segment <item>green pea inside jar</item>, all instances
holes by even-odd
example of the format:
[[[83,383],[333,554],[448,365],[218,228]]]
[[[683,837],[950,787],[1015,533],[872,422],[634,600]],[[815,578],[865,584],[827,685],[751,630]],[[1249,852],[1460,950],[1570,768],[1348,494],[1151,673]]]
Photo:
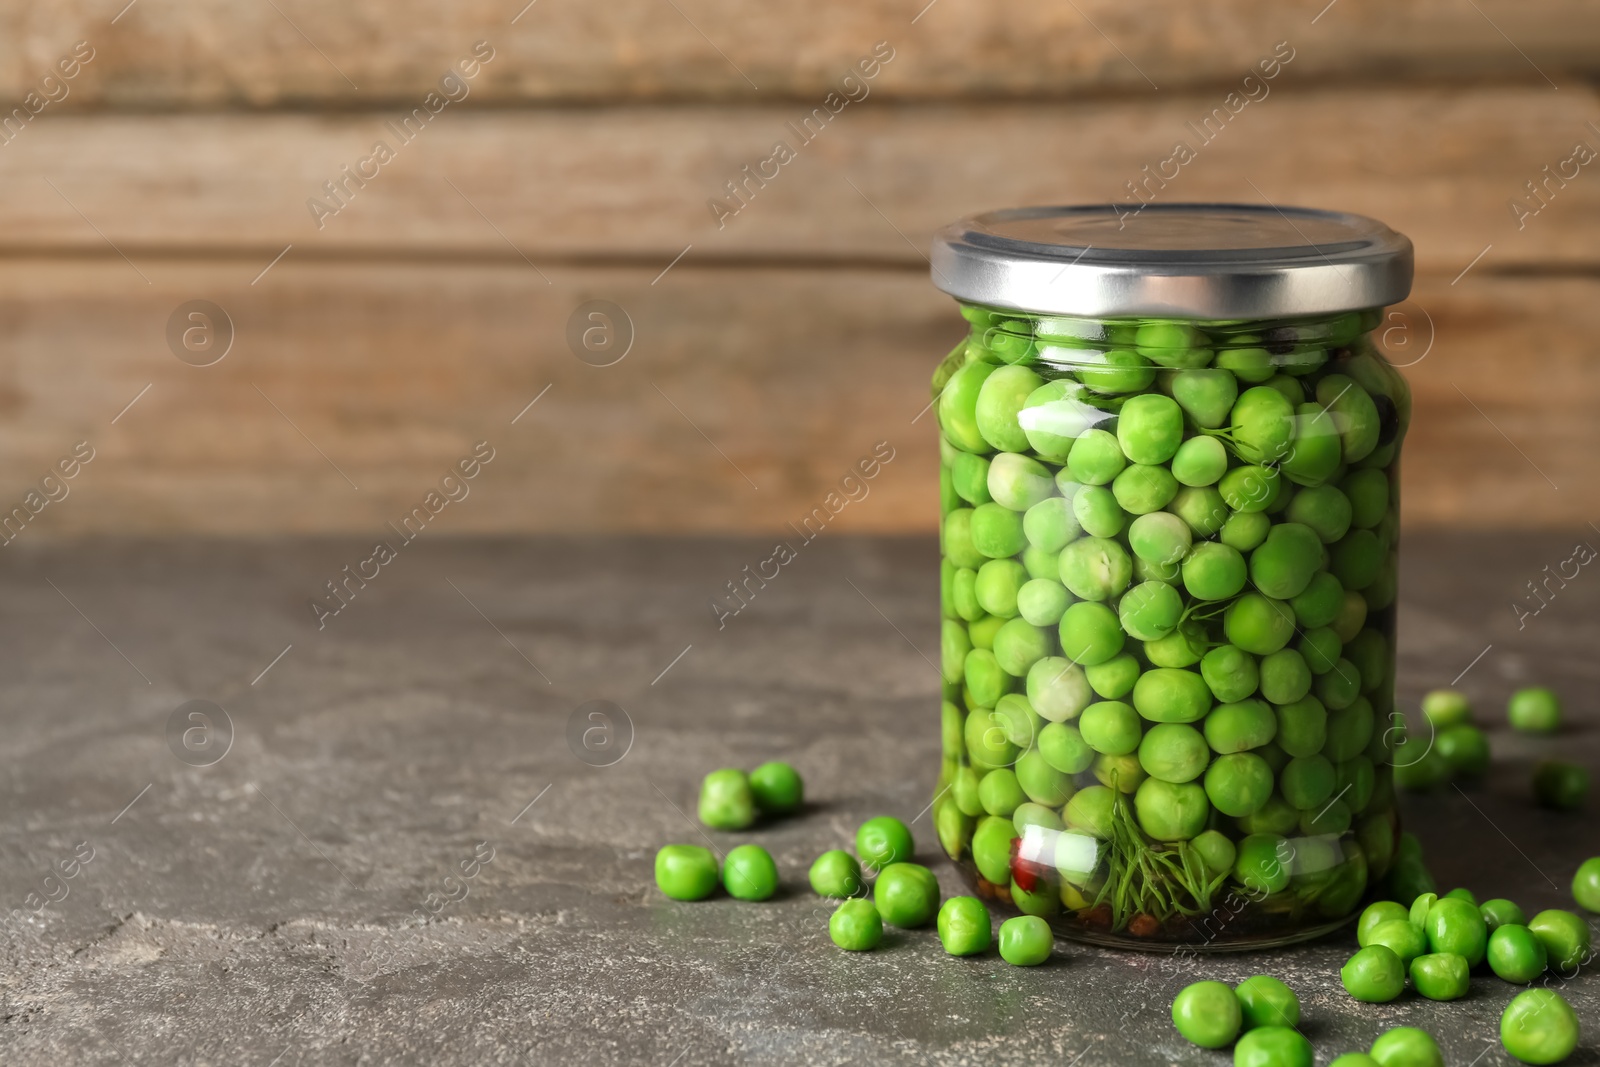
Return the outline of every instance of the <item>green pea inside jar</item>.
[[[944,764],[933,802],[942,845],[983,900],[1043,918],[1063,935],[1119,947],[1233,948],[1287,943],[1320,935],[1357,914],[1393,861],[1399,833],[1392,783],[1399,451],[1410,419],[1410,393],[1373,338],[1385,306],[1405,299],[1411,280],[1410,242],[1370,219],[1304,209],[1152,204],[1129,226],[1101,207],[1021,209],[968,218],[939,234],[932,259],[936,284],[957,298],[970,330],[934,376],[933,398],[941,435]]]

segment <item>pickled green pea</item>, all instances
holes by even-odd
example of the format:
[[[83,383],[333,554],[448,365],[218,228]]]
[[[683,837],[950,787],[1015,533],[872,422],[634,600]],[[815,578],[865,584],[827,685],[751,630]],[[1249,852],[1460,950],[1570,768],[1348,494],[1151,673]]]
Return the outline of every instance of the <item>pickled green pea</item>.
[[[1575,974],[1581,963],[1588,957],[1591,946],[1591,932],[1586,922],[1572,911],[1551,909],[1538,913],[1528,924],[1528,928],[1546,949],[1551,967],[1566,976]]]
[[[1063,817],[1068,827],[1100,839],[1110,838],[1115,798],[1114,792],[1105,786],[1097,785],[1079,790],[1068,802],[1063,811]]]
[[[1173,563],[1183,559],[1192,544],[1192,532],[1183,520],[1168,512],[1157,511],[1149,514],[1141,514],[1130,523],[1127,536],[1129,547],[1138,558],[1156,563]]]
[[[1018,421],[1033,451],[1051,463],[1064,464],[1079,434],[1107,416],[1082,400],[1083,387],[1076,382],[1061,379],[1045,383],[1028,395],[1018,416]]]
[[[1047,721],[1062,722],[1077,717],[1092,701],[1094,695],[1089,686],[1082,667],[1065,658],[1049,656],[1038,661],[1029,669],[1025,684],[1028,701],[1034,711]]]
[[[1268,509],[1278,496],[1280,476],[1275,468],[1252,464],[1232,468],[1226,472],[1217,483],[1217,490],[1223,503],[1231,510],[1245,512],[1259,512]]]
[[[1170,385],[1172,397],[1197,426],[1209,429],[1218,429],[1227,422],[1238,395],[1237,378],[1226,370],[1210,368],[1182,370],[1172,376]]]
[[[1543,944],[1524,924],[1501,924],[1489,934],[1486,950],[1486,958],[1492,971],[1504,981],[1517,984],[1529,983],[1544,973],[1548,963],[1548,954]]]
[[[1236,752],[1216,757],[1205,770],[1203,787],[1212,806],[1225,815],[1238,818],[1254,815],[1261,810],[1271,797],[1274,785],[1274,775],[1271,767],[1259,756],[1249,752]]]
[[[1370,943],[1368,939],[1372,931],[1385,922],[1396,921],[1409,921],[1409,910],[1395,901],[1381,900],[1368,905],[1358,918],[1357,929],[1357,939],[1359,947],[1365,947]]]
[[[1083,674],[1096,694],[1108,700],[1120,700],[1133,691],[1133,683],[1139,680],[1140,662],[1125,652],[1100,663],[1091,664],[1083,668]]]
[[[975,648],[966,657],[964,667],[964,678],[966,686],[976,703],[984,707],[992,707],[1010,688],[1009,679],[991,649]]]
[[[1377,944],[1390,948],[1401,958],[1402,963],[1409,965],[1415,959],[1429,952],[1428,940],[1422,929],[1414,924],[1407,917],[1382,923],[1368,932],[1362,946]]]
[[[1180,841],[1192,838],[1204,830],[1211,808],[1203,787],[1192,783],[1173,783],[1150,777],[1141,782],[1135,794],[1135,814],[1140,827],[1146,835],[1157,841]]]
[[[1571,889],[1575,902],[1590,912],[1600,912],[1600,857],[1593,857],[1580,864],[1573,878]]]
[[[1084,362],[1075,366],[1078,376],[1084,384],[1102,393],[1119,394],[1137,392],[1149,386],[1155,377],[1155,364],[1132,349],[1113,349],[1102,353],[1084,349],[1077,354],[1085,358]],[[1095,358],[1099,362],[1089,362]]]
[[[1321,541],[1310,527],[1298,523],[1285,522],[1274,525],[1263,543],[1250,554],[1249,573],[1252,584],[1264,595],[1279,600],[1287,600],[1305,591],[1319,568],[1322,551]]]
[[[1177,627],[1183,611],[1183,599],[1172,586],[1158,581],[1142,582],[1126,592],[1119,601],[1118,614],[1122,629],[1135,639],[1149,641],[1164,637]]]
[[[1273,795],[1255,812],[1250,815],[1238,818],[1236,822],[1240,830],[1246,833],[1284,835],[1294,830],[1298,823],[1298,812],[1279,796]]]
[[[1381,426],[1377,409],[1370,395],[1352,379],[1342,374],[1328,374],[1318,381],[1316,392],[1318,403],[1327,409],[1339,434],[1344,462],[1354,464],[1367,457],[1377,445]]]
[[[1280,853],[1287,845],[1282,835],[1267,833],[1251,833],[1238,843],[1238,856],[1234,870],[1234,878],[1249,890],[1268,894],[1282,891],[1289,884],[1290,872]]]
[[[1077,438],[1069,455],[1064,473],[1070,473],[1071,478],[1078,483],[1103,486],[1110,483],[1128,462],[1115,435],[1106,430],[1097,428],[1086,431]]]
[[[1370,945],[1358,950],[1341,969],[1341,982],[1348,993],[1356,1000],[1371,1003],[1382,1003],[1394,1000],[1403,991],[1406,978],[1406,968],[1397,954],[1384,945]]]
[[[1561,711],[1559,699],[1553,691],[1544,687],[1526,687],[1513,693],[1508,703],[1508,718],[1513,729],[1524,732],[1539,733],[1552,733],[1560,727]]]
[[[1132,691],[1132,703],[1142,717],[1153,722],[1173,722],[1186,723],[1198,721],[1210,710],[1212,703],[1211,693],[1200,674],[1189,670],[1169,668],[1154,668],[1141,674]]]
[[[1193,546],[1183,561],[1181,571],[1185,589],[1197,599],[1214,601],[1227,599],[1236,595],[1244,588],[1247,578],[1247,567],[1244,558],[1236,549],[1214,542],[1201,542]]]
[[[1312,1067],[1314,1060],[1313,1048],[1307,1038],[1291,1027],[1268,1025],[1249,1030],[1241,1036],[1234,1050],[1234,1067]]]
[[[1321,752],[1326,741],[1327,711],[1315,697],[1305,696],[1298,700],[1284,703],[1276,708],[1277,728],[1274,740],[1292,758],[1312,757]],[[1264,677],[1267,663],[1263,662]]]
[[[978,796],[979,778],[972,766],[960,766],[957,770],[951,785],[951,797],[962,814],[972,818],[985,813]],[[978,757],[972,757],[976,762]]]
[[[1314,531],[1322,543],[1331,544],[1343,538],[1352,526],[1352,504],[1341,490],[1329,484],[1301,489],[1291,500],[1285,513],[1290,522],[1302,524]]]
[[[1012,841],[1018,837],[1011,819],[997,816],[986,816],[980,820],[974,832],[971,845],[974,864],[984,879],[996,885],[1008,885],[1011,877],[1010,870]]]
[[[1103,701],[1089,705],[1078,719],[1078,730],[1084,741],[1095,752],[1108,755],[1122,755],[1133,752],[1139,747],[1142,731],[1142,724],[1138,714],[1132,706],[1119,701]]]
[[[928,867],[908,862],[894,862],[881,869],[874,886],[874,901],[884,922],[902,928],[912,928],[922,926],[934,919],[939,908],[940,892],[937,880]]]
[[[1201,981],[1188,986],[1178,993],[1171,1006],[1171,1015],[1174,1027],[1185,1039],[1202,1048],[1222,1048],[1232,1043],[1240,1032],[1243,1018],[1240,1000],[1233,989],[1218,981]]]
[[[1213,354],[1206,336],[1199,328],[1185,323],[1171,322],[1153,322],[1139,325],[1132,340],[1140,353],[1163,367],[1182,368],[1202,367],[1211,362]]]
[[[1053,578],[1034,578],[1025,582],[1017,592],[1016,603],[1019,615],[1029,623],[1038,626],[1052,626],[1058,624],[1071,601],[1071,597],[1061,583]]]
[[[1132,578],[1137,581],[1160,581],[1176,587],[1180,582],[1181,576],[1178,564],[1152,563],[1133,555],[1132,560]]]
[[[953,758],[962,754],[964,747],[963,731],[965,715],[961,708],[947,700],[941,703],[941,743],[944,756]]]
[[[1341,603],[1334,619],[1329,624],[1341,641],[1346,642],[1354,639],[1362,629],[1367,615],[1367,605],[1361,594],[1353,590],[1346,590],[1342,595]]]
[[[1342,795],[1353,812],[1360,813],[1366,809],[1373,795],[1376,783],[1376,775],[1372,760],[1363,755],[1336,762],[1336,795]]]
[[[1023,523],[1024,535],[1030,545],[1048,552],[1058,552],[1081,533],[1081,529],[1073,512],[1071,502],[1063,497],[1053,496],[1036,503],[1028,508],[1024,515]]]
[[[1389,681],[1389,645],[1383,635],[1373,628],[1363,628],[1344,648],[1344,657],[1354,665],[1359,675],[1361,692],[1376,692]]]
[[[989,558],[975,547],[972,537],[972,521],[975,509],[959,508],[945,516],[941,529],[941,548],[943,555],[958,567],[975,569]]]
[[[803,804],[803,782],[794,767],[784,762],[772,761],[758,766],[748,776],[749,785],[758,811],[769,814],[787,814],[798,810]]]
[[[1289,400],[1280,392],[1267,386],[1255,386],[1242,392],[1232,408],[1228,433],[1237,454],[1249,464],[1274,463],[1286,455],[1295,432],[1294,409]]]
[[[940,503],[940,512],[941,518],[962,505],[962,499],[956,488],[949,464],[941,464],[939,479]],[[961,456],[966,453],[956,453]]]
[[[994,365],[979,360],[966,364],[953,373],[939,397],[937,407],[939,421],[944,437],[961,450],[974,453],[988,452],[991,448],[980,431],[976,419],[976,408],[981,389],[987,380],[996,370]]]
[[[1181,488],[1166,508],[1169,512],[1178,516],[1188,525],[1195,536],[1203,538],[1214,536],[1222,527],[1231,513],[1219,489],[1210,486]]]
[[[1580,1033],[1579,1020],[1569,1003],[1555,991],[1541,988],[1524,991],[1516,996],[1506,1008],[1500,1023],[1501,1042],[1507,1052],[1522,1062],[1539,1065],[1555,1064],[1564,1061],[1576,1049]]]
[[[1488,928],[1491,932],[1503,925],[1526,926],[1527,918],[1522,909],[1515,903],[1505,898],[1495,898],[1481,903],[1479,907]]]
[[[748,901],[763,901],[772,897],[778,888],[779,878],[776,865],[768,851],[759,845],[745,844],[732,849],[724,856],[722,875],[723,886],[731,897]]]
[[[1053,935],[1049,926],[1044,919],[1031,915],[1025,915],[1008,918],[1000,926],[998,942],[1000,956],[1008,963],[1015,966],[1034,966],[1044,963],[1049,957],[1053,944]]]
[[[1279,468],[1286,477],[1297,484],[1310,487],[1322,486],[1339,468],[1341,460],[1341,442],[1333,417],[1318,404],[1295,402],[1294,435],[1286,454],[1280,459]]]
[[[1129,519],[1111,490],[1101,486],[1086,485],[1077,487],[1071,499],[1074,516],[1083,531],[1094,538],[1111,538],[1121,532]]]
[[[993,654],[1001,669],[1015,678],[1025,677],[1032,665],[1045,657],[1052,645],[1049,632],[1022,619],[1018,618],[1009,620],[1001,626],[994,639]]]
[[[1486,924],[1476,904],[1457,898],[1444,897],[1438,900],[1429,909],[1424,923],[1430,949],[1434,952],[1453,952],[1465,957],[1471,967],[1483,961],[1488,935]]]
[[[992,458],[987,477],[987,486],[993,501],[1011,510],[1024,512],[1040,502],[1053,496],[1055,488],[1054,477],[1047,468],[1033,457],[1004,451]]]
[[[1010,818],[1018,806],[1027,800],[1013,770],[1007,766],[989,771],[979,781],[978,794],[980,803],[987,814]]]
[[[1025,568],[1013,558],[990,560],[977,569],[973,587],[974,598],[983,611],[1004,619],[1014,618],[1018,613],[1017,600],[1019,590],[1028,579]]]
[[[1014,453],[1029,449],[1029,442],[1017,420],[1028,396],[1043,384],[1043,378],[1025,366],[1012,365],[998,368],[986,377],[979,388],[973,409],[975,426],[984,440],[997,451]]]
[[[1386,549],[1370,530],[1352,529],[1344,538],[1330,546],[1332,559],[1330,570],[1346,590],[1364,590],[1375,581],[1383,564]]]
[[[1481,778],[1487,771],[1490,759],[1489,743],[1483,732],[1468,723],[1440,729],[1435,738],[1435,751],[1459,778],[1466,779]]]
[[[1021,554],[1021,561],[1031,578],[1046,578],[1059,581],[1059,552],[1047,551],[1030,544]]]
[[[958,622],[947,620],[941,624],[941,670],[944,681],[949,684],[956,684],[964,679],[965,657],[972,647],[965,627]]]
[[[1090,768],[1099,784],[1115,789],[1122,794],[1132,794],[1147,777],[1139,764],[1136,756],[1132,754],[1117,756],[1100,754]]]
[[[979,618],[968,625],[968,632],[973,648],[979,649],[992,650],[994,636],[1007,620],[999,617],[980,614]]]
[[[666,845],[659,850],[655,859],[655,877],[657,886],[666,897],[682,901],[698,901],[710,896],[718,884],[718,868],[716,859],[709,849],[693,845]]]
[[[1301,700],[1311,691],[1312,673],[1300,653],[1291,649],[1282,649],[1263,658],[1260,664],[1260,689],[1263,697],[1275,704],[1292,704]],[[1311,753],[1296,753],[1291,750],[1291,756]]]
[[[1370,1052],[1371,1058],[1382,1067],[1445,1067],[1443,1056],[1436,1043],[1426,1031],[1412,1027],[1396,1027],[1386,1032],[1373,1042]]]
[[[1256,659],[1234,645],[1226,644],[1212,649],[1205,654],[1200,662],[1201,674],[1218,702],[1225,703],[1241,701],[1255,692],[1260,681]]]
[[[698,814],[701,822],[710,828],[722,830],[739,830],[747,828],[755,821],[756,813],[755,801],[746,773],[736,768],[724,768],[708,773],[703,780],[698,803]]]
[[[1027,801],[1017,807],[1011,816],[1014,827],[1019,835],[1025,834],[1028,826],[1037,826],[1049,831],[1060,832],[1065,826],[1059,814],[1052,808],[1033,801]]]
[[[870,901],[863,899],[849,899],[840,904],[831,915],[828,923],[830,938],[839,948],[849,951],[866,951],[874,949],[881,943],[883,934],[883,922],[876,906]]]
[[[1351,706],[1359,696],[1361,678],[1360,673],[1348,659],[1340,658],[1331,670],[1316,677],[1314,685],[1315,694],[1329,710],[1338,710]]]
[[[1074,792],[1074,787],[1068,776],[1052,767],[1036,749],[1024,753],[1015,764],[1014,772],[1017,781],[1028,799],[1034,803],[1057,809],[1065,804]]]
[[[977,571],[969,568],[956,568],[952,576],[951,600],[956,616],[968,622],[975,622],[983,618],[986,613],[977,597]]]
[[[1162,723],[1153,726],[1145,733],[1138,746],[1138,753],[1141,766],[1153,779],[1171,783],[1187,783],[1200,776],[1209,763],[1211,754],[1207,743],[1200,731],[1186,724]]]
[[[1204,729],[1208,742],[1214,751],[1224,754],[1256,749],[1273,741],[1277,730],[1277,719],[1270,705],[1260,699],[1247,699],[1217,705],[1206,718]]]
[[[855,858],[845,851],[836,849],[825,852],[815,860],[809,871],[809,882],[814,892],[823,897],[842,898],[854,896],[862,891],[863,883],[860,867]]]
[[[1062,582],[1071,593],[1085,601],[1104,601],[1124,590],[1131,579],[1131,562],[1126,551],[1117,542],[1098,536],[1079,538],[1062,550],[1059,559],[1059,575]]]
[[[1243,980],[1235,989],[1242,1011],[1243,1028],[1247,1030],[1270,1025],[1297,1027],[1300,1019],[1300,1004],[1297,996],[1285,983],[1273,976],[1257,975]]]
[[[1224,614],[1223,628],[1229,642],[1247,652],[1264,656],[1282,649],[1294,634],[1294,613],[1286,603],[1255,592],[1249,592],[1240,596],[1229,605]]]
[[[1232,840],[1218,830],[1207,830],[1196,836],[1190,843],[1191,848],[1199,855],[1212,876],[1224,874],[1232,870],[1237,857],[1237,850]]]
[[[1064,774],[1075,775],[1087,770],[1093,761],[1094,750],[1083,738],[1078,728],[1070,723],[1046,723],[1037,737],[1037,746],[1040,757],[1050,766]]]
[[[1090,600],[1084,600],[1071,605],[1062,613],[1058,636],[1061,642],[1061,649],[1073,662],[1090,666],[1104,663],[1121,651],[1124,637],[1116,613],[1104,605]]]
[[[985,559],[996,559],[1014,556],[1021,551],[1026,543],[1022,522],[1022,515],[996,502],[980,505],[972,510],[969,525],[971,544],[978,554]],[[958,565],[978,567],[982,562],[968,564],[962,559],[953,558]],[[952,516],[962,513],[957,510]]]
[[[959,896],[947,899],[938,912],[937,929],[940,942],[948,954],[954,956],[969,956],[985,952],[992,944],[992,932],[990,915],[980,899],[972,896]]]
[[[1036,358],[1032,324],[1022,320],[1011,319],[997,321],[982,333],[982,342],[990,358],[1003,364],[1017,364],[1032,361]]]
[[[1215,365],[1233,373],[1238,380],[1250,383],[1263,383],[1273,377],[1276,371],[1271,354],[1266,349],[1259,347],[1240,347],[1225,349],[1218,352],[1215,358]]]
[[[1173,477],[1184,486],[1199,487],[1214,485],[1226,471],[1228,462],[1226,449],[1217,438],[1207,436],[1197,436],[1184,441],[1178,448],[1169,465]]]
[[[1141,515],[1157,512],[1171,501],[1178,491],[1179,484],[1167,467],[1142,464],[1132,464],[1123,470],[1112,482],[1112,492],[1121,509],[1129,515]]]
[[[1330,626],[1338,616],[1344,600],[1345,591],[1337,578],[1323,570],[1314,575],[1303,592],[1292,598],[1290,602],[1298,624],[1306,630]]]
[[[1390,488],[1386,473],[1379,469],[1368,468],[1351,472],[1340,484],[1340,488],[1350,500],[1352,512],[1351,525],[1357,528],[1372,528],[1377,526],[1389,512],[1390,502]]]
[[[1548,760],[1540,763],[1535,769],[1533,777],[1533,791],[1536,801],[1542,806],[1555,810],[1576,810],[1582,806],[1588,791],[1588,773],[1584,768],[1561,761]]]
[[[1147,393],[1131,397],[1122,406],[1117,419],[1117,440],[1123,454],[1135,463],[1163,464],[1172,458],[1183,438],[1183,411],[1172,398],[1156,393]]]
[[[968,713],[964,728],[964,740],[970,759],[987,767],[1006,766],[1015,761],[1019,753],[1017,745],[1010,739],[1009,724],[1005,717],[991,710],[981,707]]]
[[[1210,644],[1206,637],[1205,626],[1193,619],[1178,624],[1178,628],[1166,636],[1144,642],[1144,655],[1155,667],[1191,667],[1200,662]]]
[[[880,871],[891,864],[908,861],[914,853],[914,842],[909,828],[899,819],[889,816],[880,816],[866,820],[858,829],[856,837],[856,852],[861,861]]]
[[[1242,553],[1250,551],[1260,545],[1266,538],[1272,526],[1271,518],[1265,512],[1233,512],[1223,524],[1218,534],[1221,543]]]
[[[974,506],[992,501],[987,484],[990,462],[986,457],[966,452],[956,452],[950,466],[953,488],[962,499]]]
[[[1332,795],[1335,784],[1335,772],[1328,758],[1320,754],[1308,757],[1292,758],[1279,774],[1279,789],[1286,801],[1299,809],[1320,808]]]

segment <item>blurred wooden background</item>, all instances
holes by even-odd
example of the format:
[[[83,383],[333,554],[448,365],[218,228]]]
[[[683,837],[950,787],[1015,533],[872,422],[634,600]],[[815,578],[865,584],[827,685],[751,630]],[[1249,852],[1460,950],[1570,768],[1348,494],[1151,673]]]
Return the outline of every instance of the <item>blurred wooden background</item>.
[[[1389,335],[1418,396],[1405,465],[1407,522],[1571,526],[1599,519],[1600,159],[1545,187],[1546,205],[1519,225],[1509,205],[1585,145],[1600,151],[1600,25],[1591,0],[1226,0],[1196,6],[1100,0],[839,0],[787,7],[719,0],[522,1],[62,0],[0,6],[0,189],[0,503],[7,512],[81,439],[97,456],[20,535],[28,540],[89,533],[373,533],[406,514],[482,438],[497,450],[468,499],[440,516],[441,531],[769,531],[802,517],[877,440],[891,441],[897,457],[839,523],[857,530],[932,530],[936,516],[934,427],[922,411],[931,369],[962,330],[953,306],[929,284],[923,253],[932,230],[963,213],[1013,204],[1112,200],[1161,158],[1285,40],[1295,56],[1162,193],[1163,199],[1291,202],[1371,213],[1417,244],[1417,292]],[[188,366],[168,350],[167,321],[179,304],[203,298],[224,307],[236,330],[230,353],[211,367]],[[636,333],[626,359],[592,367],[568,350],[568,316],[589,299],[625,308]],[[791,131],[882,41],[894,58],[803,148]],[[482,40],[494,56],[409,144],[388,125],[411,113]],[[707,204],[782,139],[798,154],[721,228]],[[395,154],[320,227],[306,203],[382,139]],[[70,80],[45,81],[80,40],[94,53]]]

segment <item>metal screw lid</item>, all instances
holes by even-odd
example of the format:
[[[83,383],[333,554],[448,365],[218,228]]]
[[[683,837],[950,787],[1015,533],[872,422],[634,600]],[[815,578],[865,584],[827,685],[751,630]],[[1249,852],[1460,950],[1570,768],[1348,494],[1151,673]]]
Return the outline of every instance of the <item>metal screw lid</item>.
[[[1207,319],[1269,319],[1333,313],[1395,304],[1408,296],[1414,274],[1411,241],[1374,219],[1346,213],[1267,205],[1152,203],[1131,215],[1112,205],[1050,206],[999,210],[965,218],[936,234],[930,257],[934,284],[959,300],[1028,312],[1093,317],[1162,317]]]

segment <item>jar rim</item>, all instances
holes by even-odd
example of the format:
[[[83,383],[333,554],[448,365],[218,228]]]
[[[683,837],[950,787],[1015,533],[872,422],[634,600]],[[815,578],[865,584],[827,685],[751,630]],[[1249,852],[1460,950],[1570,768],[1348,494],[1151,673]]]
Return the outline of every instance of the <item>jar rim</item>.
[[[1216,203],[1149,204],[1133,212],[1111,204],[1042,206],[1005,209],[965,217],[936,234],[929,259],[936,287],[962,301],[1032,313],[1107,317],[1152,316],[1203,319],[1273,319],[1383,307],[1407,298],[1414,271],[1412,242],[1379,221],[1355,214],[1299,207]]]

